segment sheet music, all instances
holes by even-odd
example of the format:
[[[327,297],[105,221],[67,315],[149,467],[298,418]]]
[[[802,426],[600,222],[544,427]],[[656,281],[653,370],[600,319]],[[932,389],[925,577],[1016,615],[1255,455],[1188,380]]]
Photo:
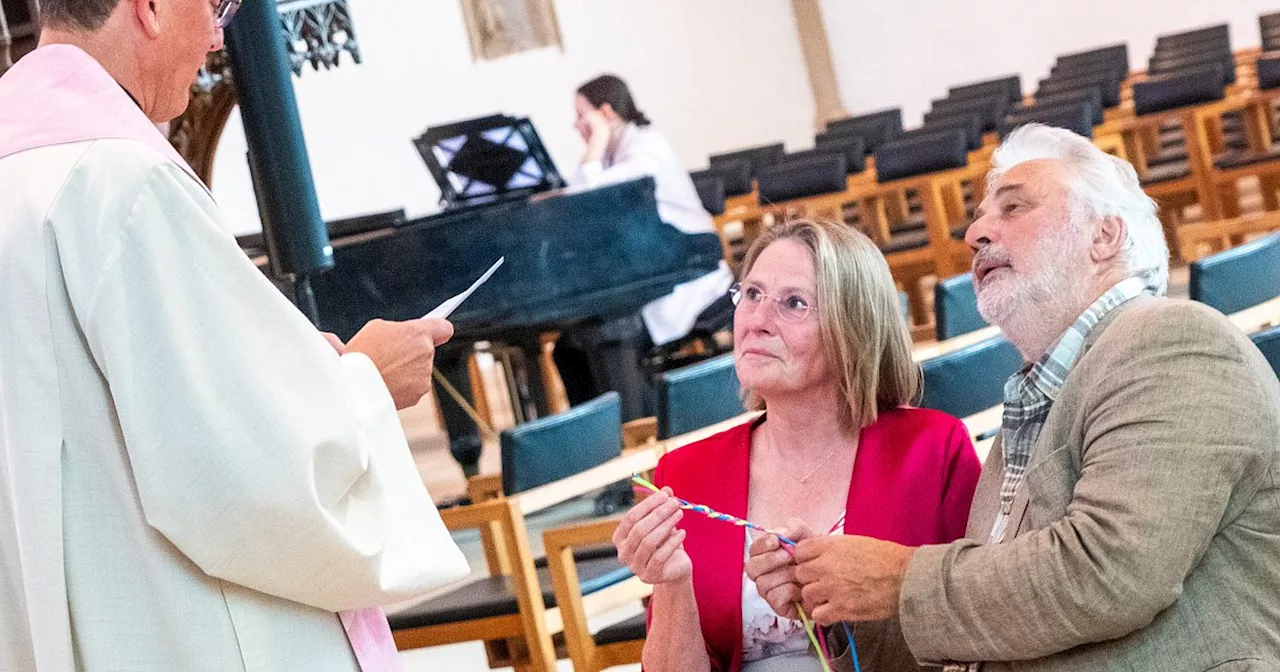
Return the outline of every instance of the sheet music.
[[[485,273],[463,292],[447,300],[426,314],[424,318],[446,318],[477,289],[486,282],[505,261],[505,256],[498,259]]]

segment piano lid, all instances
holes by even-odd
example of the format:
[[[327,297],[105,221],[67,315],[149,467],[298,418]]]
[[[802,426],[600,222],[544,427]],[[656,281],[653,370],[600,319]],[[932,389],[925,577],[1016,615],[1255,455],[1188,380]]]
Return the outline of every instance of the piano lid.
[[[505,265],[452,315],[459,339],[498,338],[503,331],[518,329],[556,329],[585,319],[610,317],[636,311],[646,303],[669,293],[676,285],[715,270],[723,256],[718,238],[714,233],[687,235],[660,221],[651,177],[576,193],[563,193],[528,202],[512,202],[444,212],[414,221],[367,240],[334,246],[334,269],[312,279],[322,327],[346,339],[373,318],[401,320],[418,317],[464,288],[498,257],[506,256]]]

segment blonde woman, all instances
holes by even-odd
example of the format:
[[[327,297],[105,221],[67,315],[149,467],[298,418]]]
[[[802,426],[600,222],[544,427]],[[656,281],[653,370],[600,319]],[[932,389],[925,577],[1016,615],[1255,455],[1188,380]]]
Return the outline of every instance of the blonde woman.
[[[656,483],[664,488],[626,513],[613,537],[621,558],[643,580],[654,585],[644,663],[647,672],[820,670],[801,622],[775,614],[743,571],[749,540],[745,529],[680,512],[674,495],[793,534],[860,534],[911,545],[943,543],[962,537],[980,467],[963,423],[940,412],[907,407],[917,394],[920,376],[912,358],[907,328],[898,311],[894,284],[883,256],[869,239],[844,225],[797,220],[772,227],[747,253],[742,281],[733,287],[736,370],[750,408],[766,411],[762,417],[665,456],[656,470]],[[861,624],[854,636],[868,670],[915,668],[896,623]]]

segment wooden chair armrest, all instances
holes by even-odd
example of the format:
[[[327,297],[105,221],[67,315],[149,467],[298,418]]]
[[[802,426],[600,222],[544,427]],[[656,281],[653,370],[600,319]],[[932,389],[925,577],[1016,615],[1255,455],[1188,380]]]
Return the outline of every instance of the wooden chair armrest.
[[[659,455],[663,455],[747,422],[761,415],[762,411],[750,411],[709,426],[668,439],[658,444]]]
[[[467,483],[467,492],[473,503],[482,503],[502,496],[502,474],[483,474],[470,477]]]
[[[619,522],[619,517],[608,518],[586,521],[546,530],[543,534],[544,543],[548,559],[562,551],[585,546],[612,543],[612,535]]]
[[[451,531],[456,531],[477,528],[490,524],[504,521],[514,512],[518,512],[510,500],[504,498],[486,502],[444,509],[439,511],[442,520],[447,528]]]

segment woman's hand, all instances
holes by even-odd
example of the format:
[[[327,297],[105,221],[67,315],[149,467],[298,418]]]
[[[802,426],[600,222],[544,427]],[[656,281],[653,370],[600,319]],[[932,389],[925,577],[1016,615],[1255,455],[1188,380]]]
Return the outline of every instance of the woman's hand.
[[[602,161],[607,152],[611,137],[611,130],[609,122],[599,110],[592,110],[579,121],[579,131],[587,145],[587,148],[582,161],[584,163]]]
[[[751,544],[745,568],[746,573],[755,583],[757,591],[777,614],[786,618],[798,619],[798,613],[795,605],[801,601],[801,586],[795,575],[796,568],[792,552],[788,551],[774,534],[763,534]],[[811,530],[801,519],[793,518],[779,532],[796,542],[814,537]]]
[[[624,515],[613,535],[613,542],[617,548],[619,560],[629,567],[636,576],[646,583],[654,585],[690,579],[693,563],[681,545],[687,533],[675,527],[683,514],[670,488],[663,488],[635,506]]]

